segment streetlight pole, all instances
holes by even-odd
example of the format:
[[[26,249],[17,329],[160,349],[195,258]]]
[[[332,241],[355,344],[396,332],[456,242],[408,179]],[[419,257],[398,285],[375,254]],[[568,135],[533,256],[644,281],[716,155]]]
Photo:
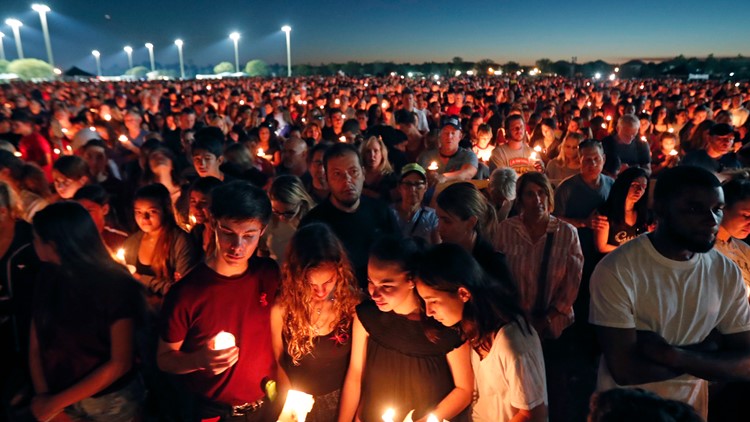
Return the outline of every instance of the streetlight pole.
[[[101,66],[100,59],[100,52],[97,50],[93,50],[92,53],[95,59],[96,63],[97,72],[97,76],[100,77],[102,76]]]
[[[132,69],[133,68],[132,55],[133,50],[132,47],[128,46],[125,46],[124,49],[125,53],[126,52],[128,60],[128,69]]]
[[[234,44],[235,64],[235,71],[240,73],[239,62],[238,43],[240,38],[240,34],[238,32],[234,32],[230,34],[230,39],[232,39]]]
[[[154,47],[152,43],[146,43],[145,46],[148,49],[149,53],[151,67],[151,71],[155,73],[155,67],[154,54],[153,49]]]
[[[0,60],[6,60],[3,43],[3,40],[5,36],[4,33],[0,32]]]
[[[183,56],[183,42],[181,39],[177,39],[176,41],[175,39],[175,45],[177,46],[178,50],[180,69],[181,79],[185,79],[184,65]]]
[[[48,6],[41,4],[33,4],[32,7],[33,10],[39,13],[40,20],[41,22],[47,55],[50,66],[54,68],[54,63],[51,45],[51,43],[46,16],[51,10]]]
[[[14,35],[17,50],[18,58],[23,60],[24,56],[23,51],[20,34],[20,27],[23,26],[22,22],[16,19],[10,18],[5,20],[5,23],[11,27]]]
[[[287,57],[288,77],[291,77],[292,74],[291,67],[290,42],[290,36],[291,28],[289,25],[285,25],[280,29],[285,33],[286,37]]]

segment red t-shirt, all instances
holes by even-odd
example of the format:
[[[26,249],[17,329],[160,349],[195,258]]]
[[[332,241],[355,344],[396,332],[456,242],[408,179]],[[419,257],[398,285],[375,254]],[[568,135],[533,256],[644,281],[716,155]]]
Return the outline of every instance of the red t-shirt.
[[[243,275],[235,277],[225,277],[218,274],[202,262],[170,289],[163,303],[161,338],[168,343],[183,342],[180,350],[187,353],[196,351],[222,330],[235,335],[236,345],[240,349],[238,363],[217,376],[204,370],[178,376],[180,381],[192,392],[212,401],[232,405],[238,405],[255,401],[263,397],[261,382],[264,377],[274,378],[276,369],[272,350],[270,324],[270,310],[280,282],[280,274],[277,264],[271,259],[254,257],[250,260],[248,269]]]
[[[51,155],[52,151],[49,143],[38,131],[26,136],[23,136],[19,142],[19,149],[24,160],[38,164],[44,171],[48,181],[52,181],[52,164]]]

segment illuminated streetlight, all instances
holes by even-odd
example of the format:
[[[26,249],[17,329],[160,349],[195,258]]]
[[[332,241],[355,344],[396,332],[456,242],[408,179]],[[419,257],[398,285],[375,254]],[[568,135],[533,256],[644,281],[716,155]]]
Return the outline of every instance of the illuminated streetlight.
[[[235,71],[238,72],[240,71],[239,67],[239,63],[238,44],[240,38],[240,34],[237,32],[232,32],[229,36],[229,38],[233,41],[234,45],[235,63]]]
[[[155,67],[154,54],[153,49],[154,47],[152,43],[146,43],[145,46],[149,51],[149,55],[151,67],[151,71],[155,73]]]
[[[6,60],[4,49],[3,45],[4,33],[0,32],[0,60]]]
[[[178,50],[180,69],[181,79],[185,79],[184,65],[183,58],[183,42],[181,39],[177,39],[176,41],[175,39],[175,45],[177,46]]]
[[[286,39],[287,53],[287,57],[288,77],[291,77],[292,74],[291,67],[290,42],[290,37],[291,27],[288,25],[284,25],[281,29],[284,33],[285,31]]]
[[[133,50],[132,47],[128,46],[125,46],[124,49],[125,53],[126,52],[128,59],[128,69],[132,69],[133,68],[132,55]]]
[[[47,6],[42,4],[33,4],[32,9],[37,12],[38,12],[40,19],[42,27],[46,50],[48,58],[48,62],[54,69],[54,63],[47,21],[46,17],[46,13],[48,13],[52,10]]]
[[[6,24],[11,27],[14,35],[17,50],[18,58],[23,60],[24,56],[23,51],[20,34],[20,27],[23,26],[22,22],[16,19],[10,18],[5,20]]]
[[[92,53],[95,59],[96,63],[97,72],[97,76],[101,77],[102,75],[100,59],[100,52],[97,50],[93,50]]]

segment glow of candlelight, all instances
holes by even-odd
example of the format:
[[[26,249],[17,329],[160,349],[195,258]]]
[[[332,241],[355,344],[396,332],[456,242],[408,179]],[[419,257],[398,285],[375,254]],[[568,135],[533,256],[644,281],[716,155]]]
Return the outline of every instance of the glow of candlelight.
[[[213,344],[212,350],[223,350],[228,349],[235,346],[235,338],[233,334],[224,331],[220,331],[212,340]]]
[[[313,396],[296,390],[289,390],[287,394],[287,398],[277,422],[305,422],[307,415],[311,410],[314,404],[314,400]]]
[[[70,152],[72,151],[72,147],[69,145],[67,145],[66,148],[66,150]]]
[[[647,142],[647,140],[646,136],[641,136],[641,140],[644,142]]]
[[[335,99],[334,103],[336,104],[334,105],[340,105],[340,101],[339,99]]]
[[[534,151],[538,152],[542,152],[542,147],[538,145],[533,148],[534,150]]]
[[[438,418],[433,414],[430,414],[427,419],[427,422],[440,422]]]
[[[96,128],[94,126],[90,126],[89,129],[90,131],[95,132],[96,132]]]
[[[384,414],[382,416],[382,421],[385,422],[394,422],[395,412],[396,411],[392,408],[388,408]]]
[[[603,122],[601,126],[603,128],[601,129],[606,129],[607,127],[608,126],[604,123]]]
[[[123,263],[125,263],[125,251],[123,248],[119,248],[121,249],[118,249],[115,255],[115,259],[120,262]]]
[[[128,141],[128,139],[126,135],[120,135],[118,138],[118,140],[122,143],[124,143]]]
[[[66,134],[70,131],[66,128],[62,128],[61,131],[64,134]]]
[[[190,215],[189,218],[190,224],[195,225],[197,222],[197,220],[195,216],[194,215]]]
[[[244,105],[245,103],[245,101],[244,100],[240,100],[239,103],[239,105]]]
[[[23,154],[20,152],[16,151],[15,153],[14,151],[14,156],[19,157],[19,158],[22,157]]]
[[[587,102],[587,106],[590,107],[592,103],[591,102]]]
[[[104,120],[107,121],[111,121],[112,116],[109,114],[104,114]]]
[[[265,153],[263,149],[262,148],[258,148],[257,152],[257,156],[264,158],[265,158]]]
[[[480,159],[485,162],[489,161],[489,160],[491,156],[491,151],[485,150],[481,151],[480,151],[478,155],[479,159]]]
[[[536,161],[537,159],[537,152],[535,151],[531,153],[529,158],[531,159],[529,160]]]
[[[674,133],[674,128],[670,128],[672,127],[668,128],[668,132],[670,133]]]
[[[385,109],[388,107],[388,103],[387,101],[383,101],[381,104],[381,106],[384,110]]]
[[[53,149],[54,154],[59,155],[61,153],[60,149],[56,148]]]
[[[342,143],[346,143],[347,141],[347,140],[345,136],[341,136],[340,135],[339,140]]]
[[[610,115],[606,116],[606,120],[609,121],[613,120],[612,119],[612,116],[608,116]]]
[[[431,170],[434,171],[438,170],[438,164],[436,161],[432,161],[428,167],[427,170]]]
[[[672,149],[669,153],[670,156],[674,156],[678,155],[678,151],[676,149]]]

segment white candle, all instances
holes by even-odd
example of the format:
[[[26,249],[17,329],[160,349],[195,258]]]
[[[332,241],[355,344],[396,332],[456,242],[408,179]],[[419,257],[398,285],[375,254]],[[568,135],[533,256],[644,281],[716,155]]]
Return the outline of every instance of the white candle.
[[[304,422],[308,414],[312,409],[314,402],[313,396],[296,390],[289,390],[287,394],[287,398],[277,422]]]
[[[224,331],[220,331],[213,339],[213,350],[224,350],[235,346],[235,338],[233,334]]]

